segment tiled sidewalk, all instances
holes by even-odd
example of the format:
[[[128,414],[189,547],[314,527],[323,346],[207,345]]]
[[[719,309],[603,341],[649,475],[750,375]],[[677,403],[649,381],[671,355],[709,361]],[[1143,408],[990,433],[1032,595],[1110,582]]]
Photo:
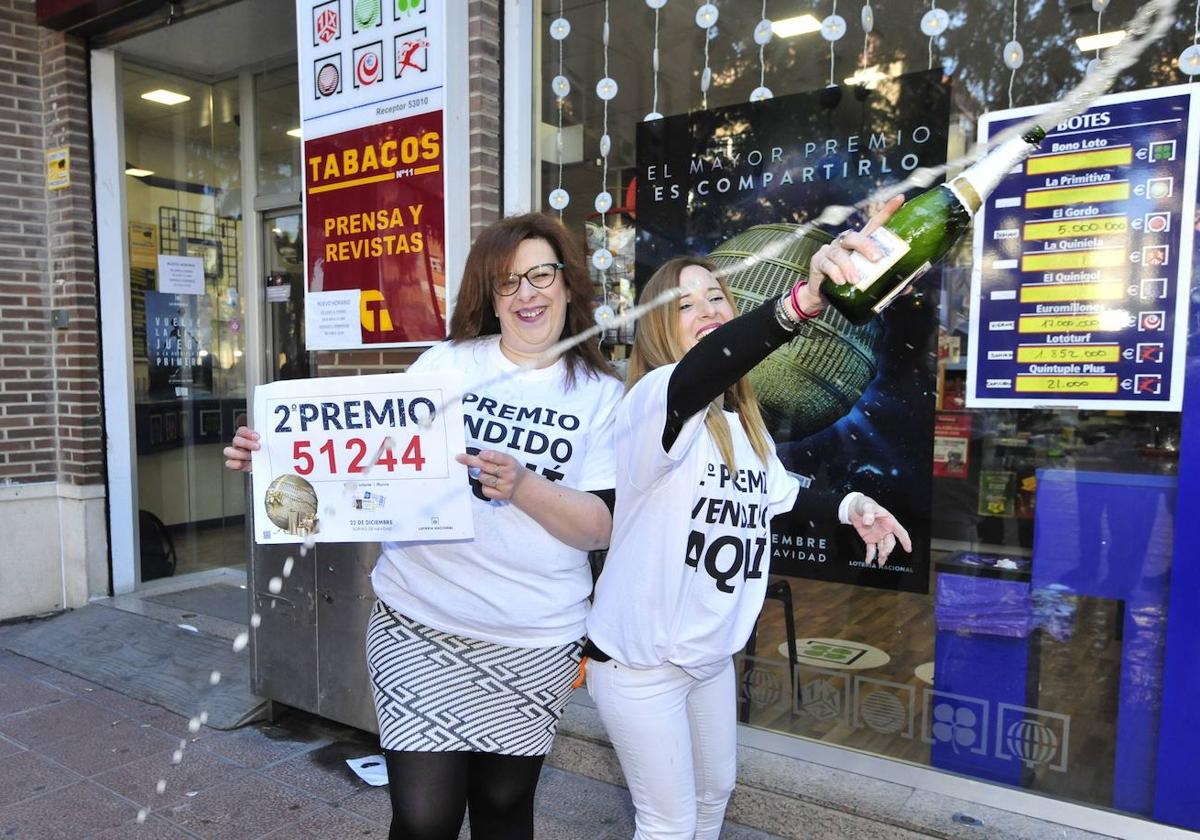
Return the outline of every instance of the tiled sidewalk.
[[[385,788],[373,788],[356,779],[343,760],[377,752],[370,735],[298,712],[290,712],[276,724],[261,724],[226,733],[206,728],[189,734],[187,719],[0,649],[0,838],[34,839],[217,838],[386,838],[390,809]],[[547,767],[538,791],[536,837],[551,840],[631,837],[632,809],[625,789]],[[769,835],[729,823],[723,836],[740,840],[769,840]],[[187,739],[182,762],[174,767],[171,754]],[[143,825],[135,820],[142,806],[152,810]],[[159,778],[167,781],[163,794],[154,792]]]

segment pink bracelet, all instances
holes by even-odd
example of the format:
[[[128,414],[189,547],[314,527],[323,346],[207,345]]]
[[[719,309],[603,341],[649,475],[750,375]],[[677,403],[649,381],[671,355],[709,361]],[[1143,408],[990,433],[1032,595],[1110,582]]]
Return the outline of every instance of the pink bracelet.
[[[801,285],[797,284],[793,286],[790,295],[790,301],[801,322],[818,317],[822,313],[819,311],[812,313],[805,312],[799,303],[798,291]]]

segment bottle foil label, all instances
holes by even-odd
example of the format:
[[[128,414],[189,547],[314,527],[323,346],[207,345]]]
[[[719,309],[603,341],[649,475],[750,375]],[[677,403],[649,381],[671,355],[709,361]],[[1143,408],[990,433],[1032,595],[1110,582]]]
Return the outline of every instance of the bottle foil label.
[[[864,291],[868,288],[882,275],[888,271],[909,251],[911,245],[887,228],[879,227],[869,237],[881,252],[882,256],[878,261],[873,262],[855,250],[850,255],[856,275],[851,281],[851,285],[857,290]]]
[[[872,307],[872,312],[879,314],[913,283],[924,275],[932,266],[931,262],[927,261],[920,266],[907,278],[903,281],[895,286],[888,294]]]

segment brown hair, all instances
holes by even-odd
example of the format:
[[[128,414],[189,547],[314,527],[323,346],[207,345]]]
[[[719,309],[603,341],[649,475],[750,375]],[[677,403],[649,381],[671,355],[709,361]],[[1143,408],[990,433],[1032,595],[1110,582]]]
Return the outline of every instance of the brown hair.
[[[677,362],[684,356],[679,334],[678,306],[672,304],[656,306],[639,319],[626,379],[626,390],[630,389],[644,376],[656,368]],[[748,378],[744,377],[728,388],[724,396],[724,407],[737,413],[754,451],[765,464],[770,450],[768,433],[760,411],[758,402]],[[669,260],[654,273],[641,292],[639,302],[649,301],[679,286],[681,271],[690,266],[699,266],[716,275],[717,266],[703,257],[684,256]],[[705,422],[707,430],[717,445],[725,465],[736,470],[731,433],[726,417],[715,401],[708,406]],[[722,291],[732,305],[733,297],[723,278],[715,276]]]
[[[565,266],[561,273],[569,298],[561,340],[581,333],[593,326],[593,289],[580,249],[569,232],[557,218],[541,213],[531,213],[503,219],[487,227],[476,239],[468,254],[450,325],[450,341],[457,342],[500,333],[500,322],[493,308],[493,280],[510,273],[512,258],[522,241],[541,238],[552,247],[558,260]],[[568,349],[564,354],[568,387],[574,387],[577,372],[582,369],[588,376],[616,375],[611,365],[601,352],[596,337]]]

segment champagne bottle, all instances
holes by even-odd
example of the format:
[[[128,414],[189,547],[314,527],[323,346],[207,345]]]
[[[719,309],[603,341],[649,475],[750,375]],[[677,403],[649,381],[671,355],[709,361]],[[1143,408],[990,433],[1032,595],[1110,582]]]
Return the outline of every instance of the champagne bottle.
[[[884,309],[906,288],[946,254],[968,229],[973,217],[990,194],[1009,171],[1036,150],[1045,136],[1045,130],[1036,126],[1023,136],[1006,141],[954,178],[904,204],[886,224],[873,232],[870,237],[884,255],[874,263],[856,251],[850,254],[858,277],[841,286],[825,280],[820,290],[833,307],[854,324],[864,324]]]

